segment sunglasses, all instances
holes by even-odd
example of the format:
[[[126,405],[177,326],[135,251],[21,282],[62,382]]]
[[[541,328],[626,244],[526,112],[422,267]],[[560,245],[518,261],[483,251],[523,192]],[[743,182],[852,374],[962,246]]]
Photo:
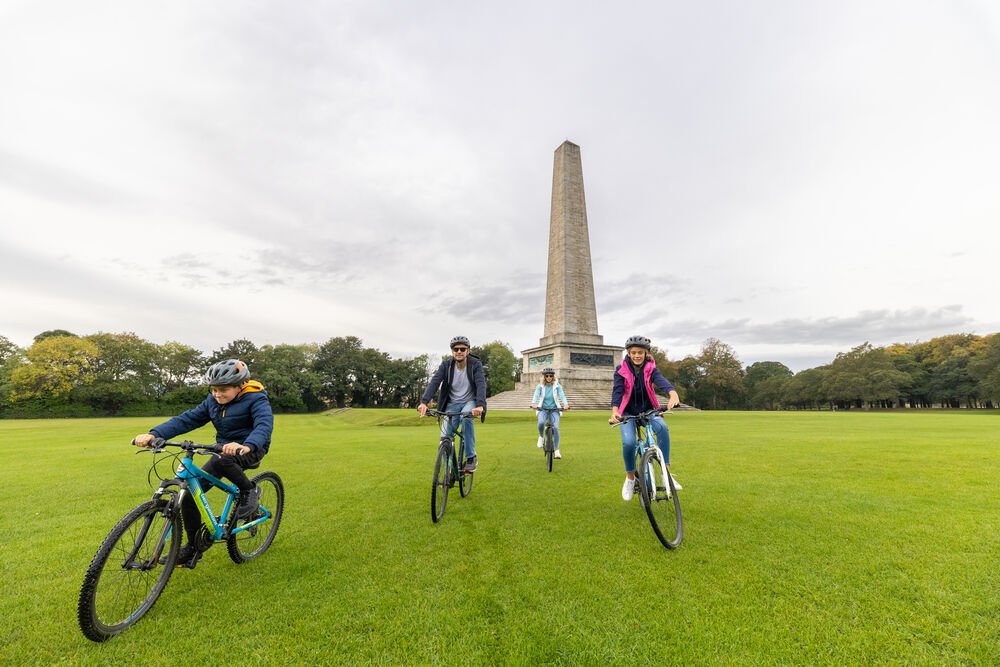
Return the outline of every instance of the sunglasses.
[[[455,352],[463,353],[468,351],[468,348],[464,347],[456,347],[451,349]]]

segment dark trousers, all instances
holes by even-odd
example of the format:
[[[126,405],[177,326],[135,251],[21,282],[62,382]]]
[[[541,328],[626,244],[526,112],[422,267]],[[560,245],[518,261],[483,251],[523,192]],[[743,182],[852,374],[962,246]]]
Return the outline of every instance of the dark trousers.
[[[237,486],[242,494],[249,492],[254,486],[245,473],[244,469],[257,466],[264,455],[253,449],[250,454],[233,456],[214,455],[201,469],[217,478],[227,479]],[[196,505],[190,494],[185,494],[181,508],[185,529],[189,542],[193,542],[202,521]]]

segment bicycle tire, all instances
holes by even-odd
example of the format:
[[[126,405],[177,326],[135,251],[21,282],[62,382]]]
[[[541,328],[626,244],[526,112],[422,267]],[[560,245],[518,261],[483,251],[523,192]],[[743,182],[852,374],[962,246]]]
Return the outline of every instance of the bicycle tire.
[[[474,473],[465,471],[464,468],[466,458],[465,451],[465,443],[463,437],[460,442],[458,456],[456,463],[458,474],[459,489],[461,497],[466,497],[471,493],[473,482]]]
[[[683,523],[679,498],[668,470],[664,466],[658,449],[652,446],[642,456],[639,469],[640,492],[643,505],[653,529],[661,543],[669,549],[676,549],[683,539]],[[651,473],[653,480],[647,480]]]
[[[153,606],[166,586],[174,569],[183,535],[180,513],[173,509],[165,498],[145,502],[127,513],[112,529],[103,541],[87,569],[78,600],[78,621],[83,634],[93,642],[103,642],[119,634],[139,621]],[[136,554],[131,567],[125,566],[131,552]],[[164,543],[158,555],[156,548],[162,536]]]
[[[267,471],[257,475],[251,480],[261,489],[260,508],[254,518],[262,517],[265,510],[271,513],[271,518],[249,529],[232,534],[227,539],[227,550],[234,563],[241,564],[262,555],[271,545],[279,528],[283,514],[284,492],[283,482],[275,472]]]
[[[445,511],[449,489],[452,483],[453,471],[453,456],[447,443],[442,442],[439,447],[438,453],[435,465],[431,499],[431,514],[433,522],[438,522],[443,516]]]
[[[544,443],[544,449],[546,456],[548,472],[552,473],[554,454],[554,435],[551,426],[547,426],[545,430]]]

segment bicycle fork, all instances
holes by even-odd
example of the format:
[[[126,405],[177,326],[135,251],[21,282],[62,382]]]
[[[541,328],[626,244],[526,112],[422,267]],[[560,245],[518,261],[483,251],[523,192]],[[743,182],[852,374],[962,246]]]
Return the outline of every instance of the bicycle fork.
[[[164,548],[171,534],[173,527],[173,523],[171,519],[173,512],[173,497],[161,511],[156,511],[145,518],[131,549],[122,564],[123,569],[130,570],[149,571],[158,566]],[[157,515],[162,515],[165,520],[164,527],[157,539],[155,547],[147,560],[136,560],[142,547],[146,542],[152,523]],[[156,494],[168,493],[173,495],[177,492],[170,491],[166,492],[161,490]]]

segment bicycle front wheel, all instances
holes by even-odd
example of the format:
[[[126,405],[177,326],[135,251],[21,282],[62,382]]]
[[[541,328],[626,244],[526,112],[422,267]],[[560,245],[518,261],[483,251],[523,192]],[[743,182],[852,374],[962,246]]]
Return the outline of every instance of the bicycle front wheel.
[[[544,451],[546,456],[548,472],[551,472],[553,467],[554,448],[554,436],[552,428],[550,427],[545,429],[544,436]]]
[[[268,471],[255,476],[252,480],[260,490],[259,508],[254,516],[246,522],[252,524],[256,521],[268,517],[260,522],[230,535],[227,540],[227,548],[231,559],[237,564],[243,563],[264,553],[272,543],[280,525],[283,513],[284,490],[282,481],[276,473]]]
[[[642,502],[653,529],[658,538],[665,547],[673,549],[680,545],[683,534],[682,516],[679,498],[668,470],[663,463],[661,451],[652,446],[643,454],[638,472]]]
[[[460,442],[457,466],[457,470],[460,493],[462,497],[467,497],[471,492],[473,483],[474,473],[469,472],[465,472],[464,468],[466,457],[464,439]]]
[[[435,465],[431,499],[431,512],[433,522],[438,522],[444,515],[449,489],[452,483],[454,473],[453,466],[453,457],[447,445],[443,442],[439,448],[437,459]]]
[[[174,511],[165,499],[149,500],[135,508],[119,521],[101,544],[85,575],[78,602],[78,621],[84,636],[96,642],[103,642],[122,632],[136,623],[150,610],[167,584],[175,565],[183,534],[179,512]]]

